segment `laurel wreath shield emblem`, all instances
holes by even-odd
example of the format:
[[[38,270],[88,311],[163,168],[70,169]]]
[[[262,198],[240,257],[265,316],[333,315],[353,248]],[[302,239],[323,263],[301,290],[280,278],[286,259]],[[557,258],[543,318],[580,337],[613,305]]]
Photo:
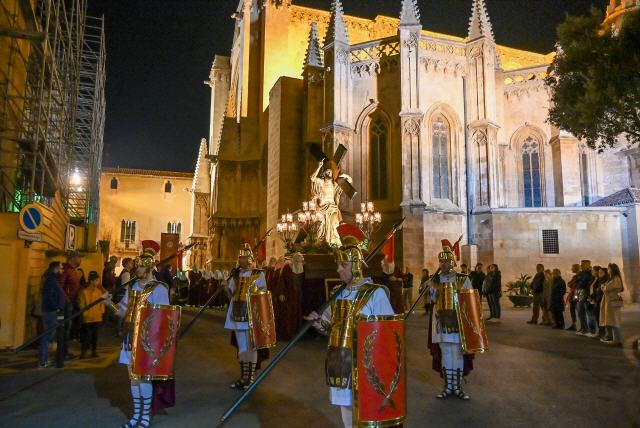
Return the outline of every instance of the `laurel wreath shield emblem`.
[[[151,329],[152,322],[157,312],[153,312],[144,322],[142,328],[142,342],[143,348],[149,357],[152,358],[152,367],[155,368],[174,342],[177,330],[177,323],[168,316],[168,333],[158,353],[156,354],[150,341]]]
[[[379,410],[380,412],[384,411],[387,406],[391,406],[394,410],[396,407],[392,397],[398,387],[401,375],[402,361],[402,341],[398,332],[394,332],[396,344],[396,369],[388,391],[386,389],[376,371],[373,360],[373,349],[377,337],[378,331],[374,331],[367,336],[364,345],[364,350],[363,365],[366,371],[367,379],[373,387],[376,392],[384,398]]]

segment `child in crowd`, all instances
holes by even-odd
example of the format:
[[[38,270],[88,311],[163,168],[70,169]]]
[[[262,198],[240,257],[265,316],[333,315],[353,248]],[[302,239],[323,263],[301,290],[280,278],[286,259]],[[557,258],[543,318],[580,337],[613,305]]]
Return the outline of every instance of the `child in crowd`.
[[[98,357],[97,351],[98,333],[99,327],[102,321],[105,308],[104,303],[100,303],[85,311],[82,315],[81,335],[82,339],[81,358],[86,358],[90,345],[92,350],[91,357],[95,358]],[[106,292],[102,287],[100,283],[100,275],[95,271],[90,271],[87,286],[80,291],[78,301],[81,310],[92,302],[101,298]]]

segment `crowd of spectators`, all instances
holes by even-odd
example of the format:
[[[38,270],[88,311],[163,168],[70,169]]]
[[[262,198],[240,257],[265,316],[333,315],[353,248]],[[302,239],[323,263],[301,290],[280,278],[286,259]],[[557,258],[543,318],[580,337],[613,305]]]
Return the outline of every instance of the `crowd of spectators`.
[[[569,331],[575,331],[577,335],[597,339],[611,346],[622,346],[621,323],[620,313],[623,303],[621,294],[624,290],[620,270],[617,264],[611,263],[606,267],[592,266],[590,260],[582,260],[580,264],[573,264],[572,269],[572,276],[568,283],[564,281],[560,269],[546,270],[542,264],[536,265],[536,273],[531,283],[533,298],[532,318],[527,323],[551,326],[555,329],[565,329]],[[571,322],[569,326],[565,326],[564,313],[568,305]]]

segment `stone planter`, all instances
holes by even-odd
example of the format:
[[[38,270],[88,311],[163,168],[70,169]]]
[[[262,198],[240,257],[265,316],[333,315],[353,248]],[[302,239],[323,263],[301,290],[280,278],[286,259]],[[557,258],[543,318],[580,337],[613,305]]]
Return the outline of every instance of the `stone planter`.
[[[530,307],[533,301],[533,297],[531,296],[515,295],[512,295],[508,296],[509,300],[513,303],[515,307]]]

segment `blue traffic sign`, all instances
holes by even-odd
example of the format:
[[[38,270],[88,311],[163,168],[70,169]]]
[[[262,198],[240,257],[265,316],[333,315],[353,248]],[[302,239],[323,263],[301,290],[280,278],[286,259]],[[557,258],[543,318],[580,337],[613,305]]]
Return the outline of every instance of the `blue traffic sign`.
[[[34,204],[29,204],[22,209],[20,213],[20,223],[23,229],[27,232],[33,233],[37,231],[40,227],[42,223],[43,219],[43,215],[40,207]]]

